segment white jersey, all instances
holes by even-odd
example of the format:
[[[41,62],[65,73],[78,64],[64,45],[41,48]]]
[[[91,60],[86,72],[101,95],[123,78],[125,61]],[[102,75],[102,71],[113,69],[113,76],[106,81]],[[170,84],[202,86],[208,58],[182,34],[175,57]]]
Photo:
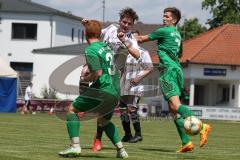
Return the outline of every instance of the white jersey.
[[[25,91],[25,100],[31,100],[32,96],[32,88],[29,86],[28,86]]]
[[[125,46],[119,39],[117,35],[118,35],[119,24],[112,24],[111,25],[104,29],[102,29],[102,36],[101,34],[104,43],[108,44],[108,45],[114,52],[114,62],[116,66],[119,70],[122,70],[124,68],[127,57],[129,54],[129,53]],[[139,49],[139,47],[137,41],[134,37],[131,32],[125,33],[126,37],[125,40],[132,44],[132,47]]]
[[[104,42],[109,45],[112,50],[116,53],[120,50],[123,49],[127,50],[126,49],[122,42],[121,42],[117,36],[118,32],[119,25],[117,24],[111,24],[111,25],[104,29],[102,29],[102,34],[103,42]],[[137,41],[133,36],[131,32],[125,33],[126,35],[126,41],[130,42],[134,48],[138,49],[139,48],[138,45]]]
[[[143,49],[144,48],[139,48],[140,50],[140,57],[139,59],[135,59],[132,55],[129,54],[127,58],[124,70],[124,72],[121,78],[121,96],[125,95],[129,95],[142,96],[144,89],[144,85],[140,84],[136,86],[132,86],[131,84],[131,80],[136,77],[136,76],[141,75],[144,70],[149,70],[153,68],[153,66],[151,58],[147,50]]]

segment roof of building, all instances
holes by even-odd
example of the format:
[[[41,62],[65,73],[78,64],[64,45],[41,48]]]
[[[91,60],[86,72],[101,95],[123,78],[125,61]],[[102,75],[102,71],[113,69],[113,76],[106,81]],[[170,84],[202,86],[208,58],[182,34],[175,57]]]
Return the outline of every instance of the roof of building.
[[[80,21],[84,18],[80,17],[73,15],[70,13],[68,13],[58,10],[42,5],[31,1],[32,0],[0,0],[0,12],[10,12],[19,13],[44,14],[57,15],[69,18]]]
[[[88,44],[86,43],[82,44],[80,44],[68,45],[55,47],[49,48],[34,49],[32,52],[34,53],[47,54],[52,54],[69,55],[79,55],[84,53],[84,51]]]
[[[226,24],[224,25],[216,28],[204,33],[197,36],[184,42],[183,45],[183,57],[179,60],[182,62],[194,63],[203,64],[226,65],[240,65],[240,25],[234,24]]]

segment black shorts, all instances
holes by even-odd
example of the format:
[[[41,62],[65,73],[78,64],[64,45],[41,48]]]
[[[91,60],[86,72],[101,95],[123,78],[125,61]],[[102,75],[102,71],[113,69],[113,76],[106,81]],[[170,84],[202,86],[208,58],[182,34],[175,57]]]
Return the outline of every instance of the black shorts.
[[[25,105],[29,111],[30,108],[29,108],[31,105],[31,101],[29,100],[25,100]]]
[[[138,104],[140,100],[140,97],[132,95],[123,95],[125,96],[121,96],[120,100],[120,104],[119,105],[120,109],[128,109],[129,107],[133,107],[137,109],[138,109]]]

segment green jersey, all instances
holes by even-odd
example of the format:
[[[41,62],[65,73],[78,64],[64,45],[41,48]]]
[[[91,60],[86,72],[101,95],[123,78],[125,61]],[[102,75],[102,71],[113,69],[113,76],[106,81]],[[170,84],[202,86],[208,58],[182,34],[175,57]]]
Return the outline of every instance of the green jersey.
[[[113,64],[113,54],[112,50],[108,47],[108,45],[102,42],[94,42],[89,45],[85,50],[86,59],[90,72],[93,71],[102,70],[102,75],[89,87],[99,89],[102,91],[107,92],[116,96],[119,96],[119,77],[118,73]]]
[[[164,67],[180,67],[179,61],[180,55],[181,57],[182,47],[181,38],[180,34],[175,26],[167,26],[158,29],[148,35],[149,39],[152,40],[157,40],[158,50],[158,54],[160,61],[160,65],[162,65]]]

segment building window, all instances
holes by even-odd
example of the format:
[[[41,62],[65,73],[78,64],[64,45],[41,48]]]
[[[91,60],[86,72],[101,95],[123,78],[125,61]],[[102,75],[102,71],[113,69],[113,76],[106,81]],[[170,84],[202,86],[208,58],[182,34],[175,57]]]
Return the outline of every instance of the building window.
[[[80,37],[81,39],[80,33],[81,35],[81,31],[82,30],[78,29],[78,43],[80,43]]]
[[[10,66],[16,71],[17,71],[18,75],[18,88],[17,93],[19,97],[20,97],[24,96],[25,92],[25,90],[27,86],[32,79],[33,63],[15,62],[10,62]]]
[[[20,23],[12,23],[12,39],[25,39],[36,40],[37,38],[37,24]]]
[[[232,85],[232,99],[235,99],[235,85]]]
[[[82,44],[84,41],[84,30],[82,30]]]
[[[72,28],[72,34],[71,32],[72,36],[72,41],[74,41],[74,28]]]
[[[222,90],[222,98],[221,102],[229,102],[229,87],[224,87]]]

